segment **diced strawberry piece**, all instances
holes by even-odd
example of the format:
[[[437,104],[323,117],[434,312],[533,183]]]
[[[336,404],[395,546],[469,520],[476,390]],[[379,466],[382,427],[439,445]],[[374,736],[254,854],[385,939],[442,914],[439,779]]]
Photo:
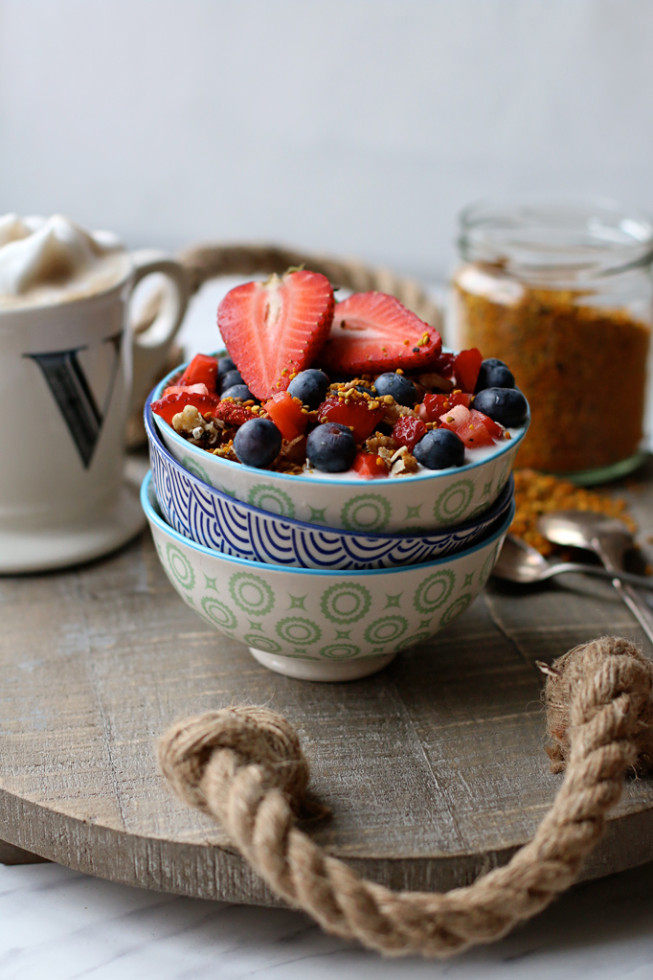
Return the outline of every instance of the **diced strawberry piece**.
[[[449,401],[449,407],[453,407],[460,405],[469,408],[472,401],[472,395],[459,389],[456,389],[447,396]]]
[[[452,352],[448,352],[440,351],[437,357],[430,366],[430,370],[431,370],[445,378],[451,378],[454,372],[454,365],[456,355]]]
[[[217,392],[218,365],[217,358],[213,356],[202,354],[196,354],[187,367],[177,384],[182,385],[193,385],[199,383],[203,383],[206,385],[208,392]]]
[[[419,407],[419,415],[425,421],[436,421],[441,415],[457,405],[470,406],[472,397],[469,393],[463,392],[457,388],[449,394],[433,393],[427,393]]]
[[[457,433],[467,447],[471,449],[494,445],[494,440],[482,421],[472,418],[466,430]]]
[[[351,468],[360,476],[364,478],[373,478],[387,476],[389,469],[387,462],[382,457],[377,454],[364,451],[359,451],[355,457]]]
[[[383,406],[373,409],[369,407],[371,401],[364,397],[358,398],[353,395],[346,399],[333,394],[328,396],[318,407],[317,414],[319,422],[334,422],[346,425],[352,429],[355,441],[359,444],[372,433],[385,414],[385,407]]]
[[[483,421],[479,412],[473,412],[462,405],[457,405],[440,417],[441,427],[449,429],[457,434],[467,448],[472,449],[494,444],[493,439]]]
[[[289,441],[304,433],[308,425],[309,417],[300,400],[292,397],[288,391],[282,391],[274,394],[263,406],[269,416],[281,433],[283,438]]]
[[[306,270],[296,270],[279,277],[274,273],[266,282],[248,282],[229,291],[220,304],[218,311],[218,327],[230,355],[252,393],[260,399],[268,398],[276,391],[286,389],[292,375],[310,366],[326,339],[331,323],[334,305],[333,289],[326,276]]]
[[[352,374],[376,372],[391,369],[419,370],[431,366],[441,352],[441,338],[438,332],[404,307],[395,297],[379,292],[355,293],[336,305],[331,330],[321,355],[321,363],[328,369]]]
[[[493,440],[497,440],[503,438],[504,429],[501,425],[491,418],[475,409],[471,409],[470,414],[473,419],[482,422],[485,426]]]
[[[193,405],[204,416],[211,414],[215,415],[219,402],[218,396],[211,394],[194,393],[185,388],[180,391],[162,395],[161,398],[151,403],[151,410],[160,416],[171,425],[173,416],[183,410],[186,405]]]
[[[257,413],[254,412],[251,407],[245,405],[239,402],[232,401],[231,399],[219,400],[213,413],[214,417],[230,425],[238,427],[248,420],[257,417]]]
[[[462,405],[457,405],[448,410],[438,418],[442,427],[449,428],[453,431],[456,431],[464,425],[469,424],[470,418],[470,410],[466,407]]]
[[[426,433],[427,429],[426,425],[424,421],[413,416],[408,415],[404,416],[400,416],[395,423],[392,430],[392,436],[397,442],[406,447],[412,452],[414,447]]]
[[[174,385],[169,386],[163,391],[162,396],[170,394],[178,394],[185,391],[191,394],[200,394],[207,395],[210,393],[207,385],[203,383],[191,384],[183,384],[179,383]]]
[[[470,393],[474,392],[483,359],[483,357],[479,349],[475,348],[463,350],[456,355],[454,363],[454,373],[459,386],[465,391]]]

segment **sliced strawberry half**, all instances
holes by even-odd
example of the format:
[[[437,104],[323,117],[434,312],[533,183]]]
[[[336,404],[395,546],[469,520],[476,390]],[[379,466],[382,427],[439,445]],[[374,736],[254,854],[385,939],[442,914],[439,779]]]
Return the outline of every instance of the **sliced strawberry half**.
[[[280,277],[274,274],[265,282],[250,282],[231,289],[220,303],[218,311],[218,327],[230,355],[252,393],[259,399],[269,398],[277,391],[286,389],[293,374],[309,366],[324,343],[330,328],[334,305],[333,288],[324,275],[306,270],[290,271]]]
[[[330,333],[319,360],[329,369],[354,374],[375,372],[398,368],[416,370],[429,366],[438,360],[442,342],[438,331],[404,307],[395,297],[381,292],[355,293],[336,305]]]

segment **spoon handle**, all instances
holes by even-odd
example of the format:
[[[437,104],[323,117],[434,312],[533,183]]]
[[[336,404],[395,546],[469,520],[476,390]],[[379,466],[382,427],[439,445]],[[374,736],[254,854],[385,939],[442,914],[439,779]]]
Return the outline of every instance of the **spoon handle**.
[[[612,581],[613,586],[639,623],[649,640],[653,645],[653,615],[637,592],[628,584],[615,577]],[[600,545],[595,545],[598,554],[606,568],[613,572],[620,574],[621,570],[610,554],[605,551]]]
[[[582,573],[612,581],[617,580],[641,588],[653,590],[653,576],[649,577],[635,574],[619,569],[587,565],[582,563],[560,562],[550,566],[545,577],[567,573]]]

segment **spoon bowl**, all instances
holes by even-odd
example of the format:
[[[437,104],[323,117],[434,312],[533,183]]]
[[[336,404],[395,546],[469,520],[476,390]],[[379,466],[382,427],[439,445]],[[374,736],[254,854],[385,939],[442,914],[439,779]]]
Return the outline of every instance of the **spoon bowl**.
[[[603,559],[604,554],[609,556],[616,567],[621,567],[626,552],[635,547],[633,536],[624,523],[618,519],[594,512],[573,510],[561,510],[542,515],[538,521],[538,528],[550,542],[560,545],[591,550]]]
[[[578,563],[564,562],[550,563],[541,553],[521,539],[512,535],[507,535],[492,572],[493,577],[520,584],[529,585],[538,584],[558,575],[568,573],[580,573],[612,581],[615,577],[615,573],[603,567]],[[621,571],[616,574],[621,581],[653,590],[653,579]]]
[[[597,554],[605,568],[612,572],[612,584],[639,623],[649,640],[653,645],[653,615],[637,591],[619,577],[623,570],[624,556],[635,543],[632,535],[624,523],[616,519],[595,512],[567,510],[552,512],[541,516],[538,522],[538,528],[549,541],[561,545],[588,549]]]

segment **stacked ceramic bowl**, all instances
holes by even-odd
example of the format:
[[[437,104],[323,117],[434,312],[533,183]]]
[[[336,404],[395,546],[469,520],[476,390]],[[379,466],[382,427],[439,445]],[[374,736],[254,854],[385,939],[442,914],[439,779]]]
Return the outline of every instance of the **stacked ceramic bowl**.
[[[149,407],[180,369],[159,383],[144,408],[152,471],[143,483],[142,500],[162,565],[181,598],[217,630],[246,644],[257,661],[281,673],[308,680],[346,680],[365,676],[385,666],[400,650],[429,640],[467,608],[486,583],[514,512],[511,467],[526,425],[477,461],[457,468],[370,480],[330,474],[293,475],[239,464],[212,454],[188,442]]]

